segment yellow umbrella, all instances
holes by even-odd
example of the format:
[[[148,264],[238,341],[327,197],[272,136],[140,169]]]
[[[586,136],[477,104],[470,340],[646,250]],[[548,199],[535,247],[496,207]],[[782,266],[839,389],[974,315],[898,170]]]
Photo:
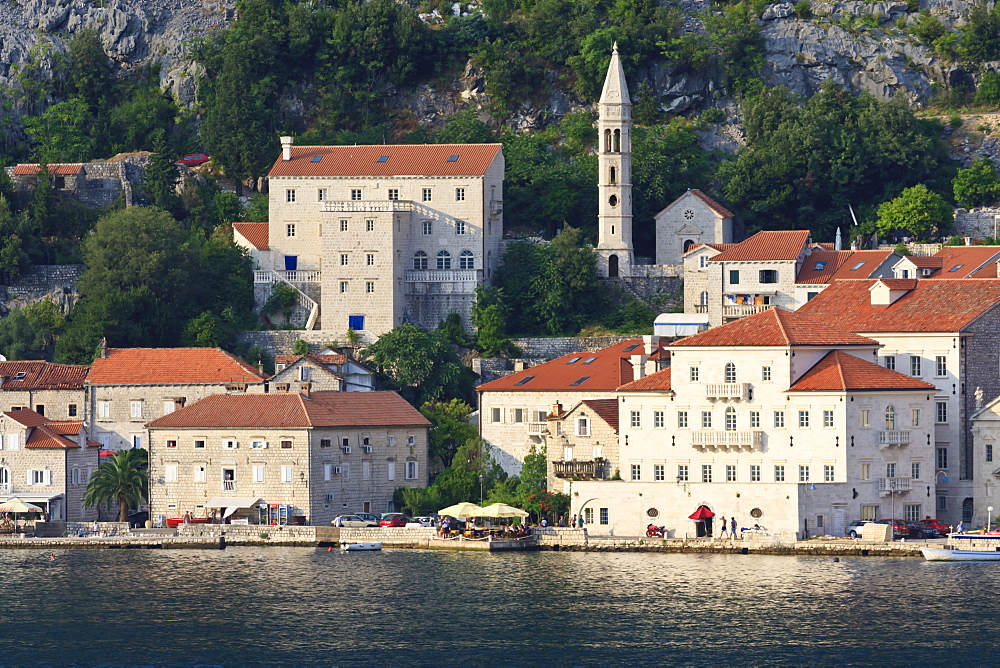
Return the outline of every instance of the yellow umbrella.
[[[42,512],[42,508],[31,504],[26,503],[15,497],[11,497],[10,499],[0,505],[0,512],[17,513],[25,513]]]
[[[479,517],[485,516],[482,508],[475,504],[468,502],[462,502],[438,511],[438,515],[445,515],[458,518]]]
[[[495,503],[482,508],[482,516],[487,517],[496,517],[500,518],[517,517],[526,517],[530,514],[523,510],[501,503]]]

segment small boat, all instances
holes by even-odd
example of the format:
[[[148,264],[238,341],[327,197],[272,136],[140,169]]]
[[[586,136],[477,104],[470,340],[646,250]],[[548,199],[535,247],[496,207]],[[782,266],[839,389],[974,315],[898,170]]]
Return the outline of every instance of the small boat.
[[[377,551],[382,549],[382,542],[369,542],[365,543],[346,543],[342,544],[342,550],[347,551]]]
[[[943,547],[920,547],[921,552],[926,560],[931,561],[1000,561],[1000,534],[993,533],[985,534],[950,534],[948,544]]]

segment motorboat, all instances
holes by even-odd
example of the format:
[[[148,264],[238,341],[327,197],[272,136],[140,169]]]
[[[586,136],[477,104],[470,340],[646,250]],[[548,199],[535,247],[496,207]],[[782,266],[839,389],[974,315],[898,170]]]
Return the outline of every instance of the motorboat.
[[[920,547],[921,552],[926,560],[931,561],[1000,561],[1000,533],[996,532],[987,533],[959,534],[949,534],[947,544],[943,547]]]
[[[347,551],[377,551],[382,549],[382,542],[367,542],[363,543],[346,543],[342,544],[342,550]]]

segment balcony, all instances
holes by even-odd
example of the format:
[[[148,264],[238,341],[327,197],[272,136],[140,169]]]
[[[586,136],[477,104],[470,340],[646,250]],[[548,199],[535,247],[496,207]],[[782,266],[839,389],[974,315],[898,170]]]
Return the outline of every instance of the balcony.
[[[543,422],[528,422],[527,432],[529,436],[536,436],[541,437],[546,433],[547,429],[547,423]]]
[[[256,270],[254,273],[254,282],[258,284],[268,284],[282,280],[292,284],[299,283],[319,283],[321,279],[321,271],[301,271],[297,270],[287,271],[264,271]]]
[[[769,309],[774,308],[775,305],[771,304],[762,305],[744,304],[742,305],[723,305],[722,310],[722,314],[724,318],[738,318],[755,314],[760,313]]]
[[[405,282],[473,282],[477,281],[477,270],[427,270],[421,271],[417,270],[405,271]]]
[[[236,484],[234,480],[223,480],[223,491],[236,491]]]
[[[493,215],[497,215],[503,212],[503,200],[490,200],[490,213]]]
[[[910,442],[910,431],[879,431],[879,445],[880,449],[896,445],[908,445]]]
[[[384,201],[327,201],[322,203],[320,212],[369,213],[402,212],[408,212],[412,211],[414,207],[413,202],[409,201],[388,200]]]
[[[596,459],[592,461],[564,460],[553,461],[554,476],[560,478],[595,479],[602,479],[606,478],[607,461],[603,459]]]
[[[912,488],[912,478],[906,477],[907,478],[896,477],[892,478],[879,478],[879,490],[880,496],[886,496],[894,493],[909,492]]]
[[[708,305],[704,304],[698,304],[694,306],[694,313],[699,314],[708,314]]]
[[[692,431],[692,446],[702,450],[712,449],[717,450],[760,450],[762,443],[763,431],[725,431],[705,430],[705,431]]]
[[[750,393],[750,383],[726,383],[724,384],[707,384],[705,389],[707,398],[711,400],[739,400],[743,401],[748,400]]]

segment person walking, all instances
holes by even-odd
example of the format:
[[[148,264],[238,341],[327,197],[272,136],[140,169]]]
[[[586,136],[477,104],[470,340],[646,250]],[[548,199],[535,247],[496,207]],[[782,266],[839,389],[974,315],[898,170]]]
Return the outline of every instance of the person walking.
[[[582,529],[584,526],[584,517],[582,513],[578,516],[577,520],[578,522],[578,527]]]
[[[548,525],[547,519],[544,517],[542,517],[540,524],[541,527],[547,527]]]
[[[722,516],[720,518],[720,526],[719,537],[720,539],[724,537],[728,530],[726,517]]]
[[[731,517],[731,529],[730,531],[731,539],[737,539],[737,525],[738,527],[737,521],[735,517]]]
[[[577,524],[577,516],[575,513],[572,517],[570,525],[571,528],[576,528]]]

